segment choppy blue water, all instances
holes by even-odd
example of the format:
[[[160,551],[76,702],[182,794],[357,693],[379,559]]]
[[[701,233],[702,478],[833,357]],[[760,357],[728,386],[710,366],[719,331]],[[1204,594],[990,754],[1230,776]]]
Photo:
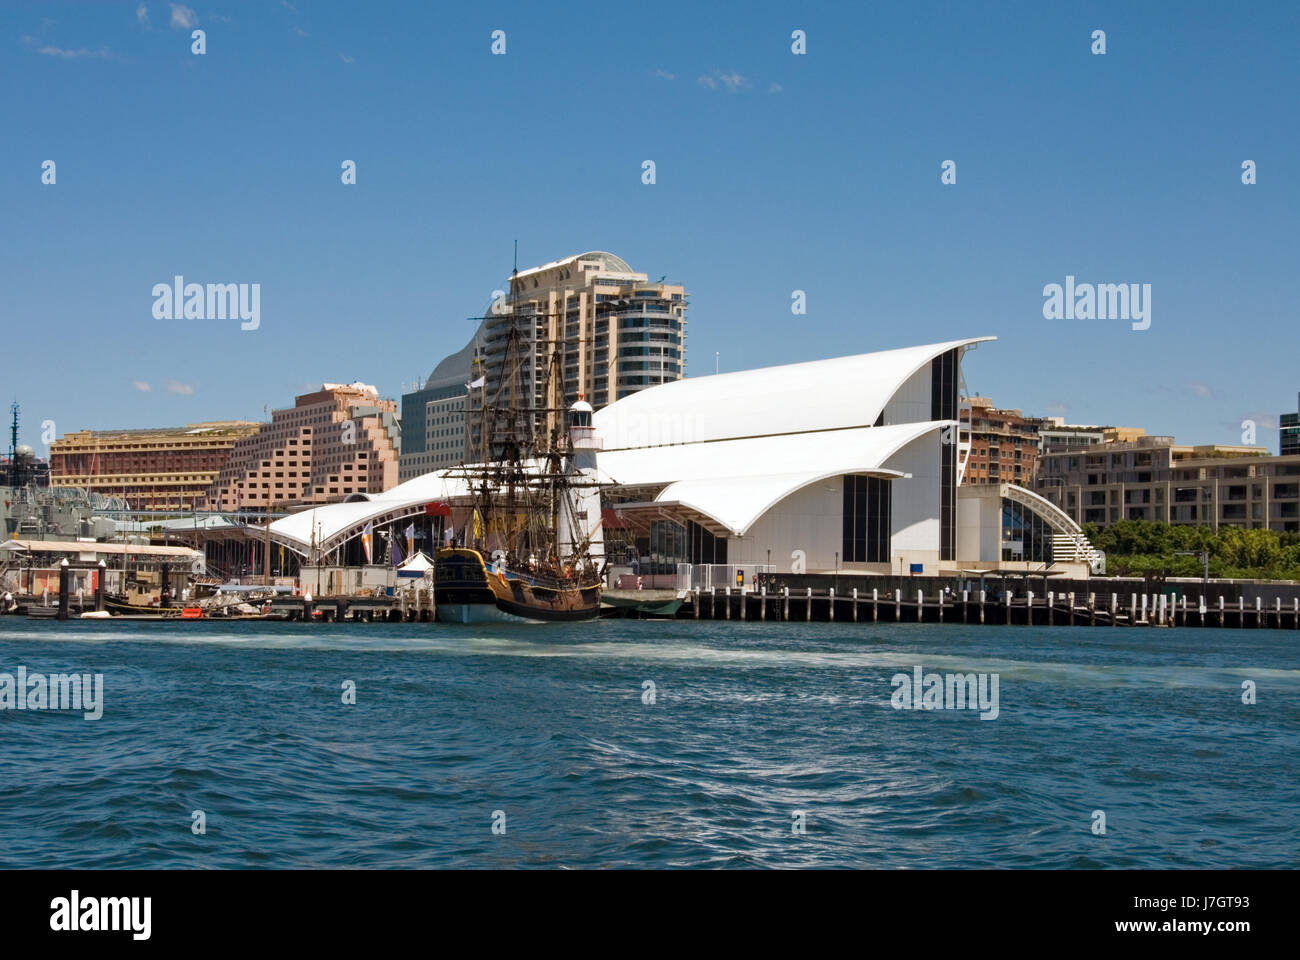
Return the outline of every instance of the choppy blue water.
[[[0,710],[0,867],[1196,867],[1294,867],[1300,864],[1300,635],[1296,632],[610,621],[574,626],[48,623],[0,617],[0,671],[103,673],[104,715],[93,722],[76,713]],[[902,711],[891,707],[891,676],[920,665],[927,671],[999,674],[999,716],[985,721],[971,710]],[[1242,681],[1256,683],[1258,703],[1242,704]],[[190,830],[195,809],[206,813],[206,835]],[[1106,835],[1092,833],[1096,809],[1106,813]],[[356,705],[341,702],[348,679],[356,683]],[[493,834],[494,810],[505,814],[505,834]],[[655,703],[643,703],[643,681],[654,681]],[[804,814],[804,834],[792,831],[796,811]]]

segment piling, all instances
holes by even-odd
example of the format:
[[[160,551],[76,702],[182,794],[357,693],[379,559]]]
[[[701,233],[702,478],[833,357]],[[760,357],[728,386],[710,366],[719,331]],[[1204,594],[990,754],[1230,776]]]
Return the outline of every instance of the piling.
[[[70,585],[70,570],[67,559],[63,558],[60,562],[59,575],[59,591],[57,619],[66,621],[69,617]]]

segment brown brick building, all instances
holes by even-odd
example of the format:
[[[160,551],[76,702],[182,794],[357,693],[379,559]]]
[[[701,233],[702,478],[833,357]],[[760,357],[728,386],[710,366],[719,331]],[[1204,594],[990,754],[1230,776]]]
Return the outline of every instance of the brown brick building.
[[[380,399],[375,387],[360,383],[324,384],[319,391],[296,397],[294,407],[272,411],[272,420],[257,433],[238,442],[229,460],[208,492],[209,509],[268,509],[343,501],[353,493],[379,493],[397,483],[400,432],[396,400]]]
[[[1025,417],[1019,409],[996,409],[989,398],[977,396],[963,399],[960,406],[961,442],[970,444],[962,483],[968,484],[994,484],[1006,482],[1029,486],[1032,480],[1039,452],[1038,429],[1047,422],[1044,418]]]
[[[193,424],[183,427],[130,430],[82,431],[70,433],[52,442],[50,449],[51,486],[77,488],[125,498],[133,510],[185,510],[203,502],[206,492],[226,464],[236,443],[257,433],[259,424],[243,421],[222,421]]]

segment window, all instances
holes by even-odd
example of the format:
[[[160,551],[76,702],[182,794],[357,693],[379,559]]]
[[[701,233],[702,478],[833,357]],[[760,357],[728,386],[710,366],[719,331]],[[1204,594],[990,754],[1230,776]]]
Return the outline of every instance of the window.
[[[890,563],[891,554],[890,530],[891,522],[891,489],[889,479],[849,475],[844,477],[843,502],[843,532],[842,555],[845,562]]]

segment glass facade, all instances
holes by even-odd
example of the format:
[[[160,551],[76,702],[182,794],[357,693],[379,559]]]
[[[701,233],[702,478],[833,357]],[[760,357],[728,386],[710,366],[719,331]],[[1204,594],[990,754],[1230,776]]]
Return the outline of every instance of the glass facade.
[[[1052,563],[1052,528],[1044,519],[1024,505],[1004,498],[1001,502],[1002,506],[1001,556],[1004,561],[1022,561],[1044,563]]]
[[[941,443],[940,514],[940,560],[951,561],[955,556],[957,430],[955,426],[952,430],[944,432],[945,442]],[[953,348],[932,361],[931,376],[931,420],[958,420],[958,352]]]
[[[669,520],[656,520],[651,523],[648,542],[639,542],[638,546],[649,558],[649,567],[641,569],[643,573],[675,573],[678,563],[705,564],[727,564],[727,539],[715,536],[703,527],[691,521],[680,523]]]
[[[842,557],[846,563],[890,563],[891,491],[890,480],[854,475],[844,476],[843,495],[843,532]]]

